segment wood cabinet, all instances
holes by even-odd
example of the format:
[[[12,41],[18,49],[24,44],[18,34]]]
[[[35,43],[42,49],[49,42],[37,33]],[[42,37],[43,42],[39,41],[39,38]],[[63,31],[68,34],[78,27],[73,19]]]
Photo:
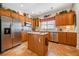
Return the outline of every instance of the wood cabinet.
[[[54,18],[56,19],[56,25],[58,26],[60,26],[63,25],[61,26],[66,25],[67,21],[66,15],[65,13],[63,17],[63,14],[60,15],[58,15]]]
[[[21,32],[22,38],[21,42],[22,40],[23,42],[26,41],[26,33],[25,32]]]
[[[5,16],[10,17],[10,12],[5,10],[0,9],[0,16]]]
[[[36,22],[36,26],[39,26],[39,18]]]
[[[56,21],[56,25],[59,26],[63,25],[62,24],[61,21],[62,23],[61,16],[62,15],[58,15],[56,16],[55,17]]]
[[[33,27],[38,26],[39,26],[39,20],[32,20],[32,25]]]
[[[19,18],[19,15],[13,12],[9,12],[12,14],[10,16],[13,18]]]
[[[26,21],[24,16],[20,15],[19,14],[19,19],[23,22],[25,22]]]
[[[76,13],[72,12],[67,13],[61,14],[55,16],[56,24],[57,26],[61,26],[70,25],[74,25],[75,21],[74,23],[75,18],[73,17],[75,17],[74,14]]]
[[[35,27],[36,25],[36,21],[34,20],[32,20],[32,26]]]
[[[66,32],[58,32],[58,39],[59,43],[63,43],[64,45],[66,42]]]
[[[22,23],[26,21],[27,22],[31,22],[32,24],[32,19],[29,18],[19,14],[8,10],[3,8],[0,8],[0,16],[5,16],[18,19],[21,20]]]
[[[21,41],[24,42],[24,41],[28,41],[29,37],[28,38],[28,33],[26,32],[21,32],[22,37]]]
[[[69,25],[73,25],[74,24],[76,19],[75,20],[75,16],[74,12],[70,12],[69,14],[68,12],[67,21],[68,26]]]
[[[39,55],[44,56],[42,55],[47,55],[48,49],[48,41],[47,34],[45,35],[33,34],[29,33],[28,48]]]
[[[51,41],[52,40],[52,36],[51,32],[48,32],[48,40]]]
[[[33,46],[35,45],[33,35],[31,34],[29,34],[28,45],[28,49],[33,50],[33,52],[35,47]],[[30,36],[31,36],[31,37],[30,38]]]
[[[67,23],[68,21],[66,12],[65,14],[62,14],[62,18],[61,22],[62,20],[62,25],[69,25]]]
[[[66,41],[68,45],[76,46],[77,40],[77,34],[72,32],[67,32],[67,39],[66,37],[67,40]]]
[[[58,32],[58,39],[59,43],[65,44],[73,46],[76,46],[77,40],[77,33],[71,32]]]

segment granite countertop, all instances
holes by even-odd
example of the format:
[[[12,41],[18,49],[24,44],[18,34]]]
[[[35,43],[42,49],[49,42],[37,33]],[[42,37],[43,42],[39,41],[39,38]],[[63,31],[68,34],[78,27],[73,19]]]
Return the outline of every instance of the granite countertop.
[[[67,31],[56,31],[59,32],[69,32]],[[75,30],[74,33],[76,33]],[[71,32],[72,32],[72,31],[71,30]]]
[[[28,32],[27,33],[35,34],[44,35],[49,33],[47,32]]]

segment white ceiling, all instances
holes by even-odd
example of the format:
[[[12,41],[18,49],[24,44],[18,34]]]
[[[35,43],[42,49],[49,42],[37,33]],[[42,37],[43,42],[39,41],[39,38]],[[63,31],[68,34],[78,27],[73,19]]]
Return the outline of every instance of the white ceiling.
[[[56,11],[67,8],[72,8],[72,4],[70,3],[3,3],[3,7],[10,8],[14,10],[23,12],[28,13],[31,15],[40,15],[47,12],[52,11],[52,12]]]

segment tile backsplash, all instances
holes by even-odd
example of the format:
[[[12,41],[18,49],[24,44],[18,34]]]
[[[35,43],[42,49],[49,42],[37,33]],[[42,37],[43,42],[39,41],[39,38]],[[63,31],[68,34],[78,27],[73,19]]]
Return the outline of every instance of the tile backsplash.
[[[57,31],[69,32],[75,32],[75,26],[73,25],[69,25],[67,26],[57,26]]]

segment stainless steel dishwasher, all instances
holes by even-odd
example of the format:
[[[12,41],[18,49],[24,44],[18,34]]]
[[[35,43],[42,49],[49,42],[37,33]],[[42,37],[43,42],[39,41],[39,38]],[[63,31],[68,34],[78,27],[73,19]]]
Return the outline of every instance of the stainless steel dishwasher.
[[[58,33],[56,32],[52,32],[52,41],[54,42],[58,42]]]

